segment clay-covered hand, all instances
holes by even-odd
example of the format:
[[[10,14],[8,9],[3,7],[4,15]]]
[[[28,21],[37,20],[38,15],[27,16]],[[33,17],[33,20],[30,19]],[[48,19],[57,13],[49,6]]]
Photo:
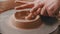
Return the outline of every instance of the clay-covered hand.
[[[44,3],[43,5],[44,0],[43,1],[41,0],[36,0],[34,3],[34,5],[32,9],[29,11],[31,12],[26,18],[26,19],[30,19],[35,18],[35,16],[39,15],[41,11],[42,7],[43,9]]]
[[[41,15],[47,16],[47,15],[51,17],[55,17],[55,15],[57,15],[59,13],[58,8],[59,8],[59,0],[41,0],[39,2],[35,3],[36,4],[34,8],[32,8],[32,10],[29,12],[34,13],[36,15],[40,14]],[[38,0],[37,0],[38,1]],[[40,8],[40,9],[39,8]],[[39,9],[39,10],[38,10]]]
[[[53,17],[55,17],[58,13],[59,15],[59,0],[51,0],[53,1],[49,0],[44,2],[46,3],[45,4],[40,13],[42,15],[44,15],[46,12],[47,11],[48,16]],[[45,10],[46,10],[46,11],[45,12]]]
[[[31,14],[27,16],[27,19],[31,19],[29,18],[32,17],[34,14],[35,16],[40,14],[41,15],[45,16],[56,17],[59,13],[59,2],[60,4],[59,0],[39,0],[41,1],[37,0],[36,1],[38,2],[35,2],[35,6],[30,10]]]
[[[31,11],[30,9],[31,14],[27,16],[29,18],[34,15],[35,15],[35,16],[40,14],[41,15],[53,17],[55,17],[59,12],[58,7],[59,9],[59,0],[36,0],[36,1],[32,3],[28,3],[24,5],[16,7],[16,9],[20,10],[21,9],[32,8]]]

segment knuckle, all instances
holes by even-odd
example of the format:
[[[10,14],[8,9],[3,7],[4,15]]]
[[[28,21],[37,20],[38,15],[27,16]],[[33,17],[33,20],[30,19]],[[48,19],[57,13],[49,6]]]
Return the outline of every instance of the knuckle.
[[[51,8],[48,7],[47,9],[48,11],[52,11]]]
[[[45,7],[47,11],[50,11],[50,8],[47,6]]]

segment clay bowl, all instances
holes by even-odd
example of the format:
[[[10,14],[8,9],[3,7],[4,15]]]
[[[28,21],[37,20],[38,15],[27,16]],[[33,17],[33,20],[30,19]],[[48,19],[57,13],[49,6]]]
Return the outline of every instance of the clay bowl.
[[[25,17],[31,12],[27,11],[19,11],[21,12],[16,12],[16,13],[12,15],[11,21],[14,26],[18,28],[25,29],[34,29],[40,27],[40,26],[42,23],[40,19],[39,20],[40,16],[38,15],[37,14],[36,18],[29,20],[25,19]]]

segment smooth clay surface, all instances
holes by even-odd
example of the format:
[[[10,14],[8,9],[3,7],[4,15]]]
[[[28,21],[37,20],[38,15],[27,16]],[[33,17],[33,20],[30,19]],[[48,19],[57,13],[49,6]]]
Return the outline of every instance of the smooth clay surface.
[[[14,20],[12,21],[14,26],[18,27],[18,28],[22,28],[22,29],[34,29],[34,28],[37,28],[40,27],[40,25],[43,23],[41,21],[37,15],[36,18],[33,18],[32,20],[28,20],[24,18],[30,13],[27,11],[16,12],[15,15],[13,16],[13,18],[10,19]],[[13,21],[15,21],[14,23]],[[14,19],[13,19],[14,18]]]

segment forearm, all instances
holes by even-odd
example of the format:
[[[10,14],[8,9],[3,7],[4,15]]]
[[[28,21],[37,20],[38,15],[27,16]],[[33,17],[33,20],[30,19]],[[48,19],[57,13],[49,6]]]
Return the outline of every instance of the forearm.
[[[15,4],[14,6],[15,2],[15,0],[8,0],[0,2],[0,13],[1,13],[7,10],[14,8]]]

